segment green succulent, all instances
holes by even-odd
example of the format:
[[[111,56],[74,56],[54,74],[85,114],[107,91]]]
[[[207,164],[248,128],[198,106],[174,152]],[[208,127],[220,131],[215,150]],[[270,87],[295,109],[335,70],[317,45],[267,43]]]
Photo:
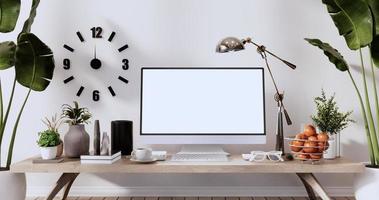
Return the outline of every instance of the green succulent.
[[[61,141],[60,142],[60,137],[58,133],[54,131],[49,129],[39,133],[39,137],[37,141],[37,144],[41,147],[53,147],[59,145]]]

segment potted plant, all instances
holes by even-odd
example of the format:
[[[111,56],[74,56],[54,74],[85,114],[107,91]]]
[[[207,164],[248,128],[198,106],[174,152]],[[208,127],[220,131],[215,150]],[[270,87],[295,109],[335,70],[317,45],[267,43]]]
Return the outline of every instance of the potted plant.
[[[32,91],[42,91],[47,88],[53,76],[54,69],[55,68],[53,54],[50,48],[46,45],[35,35],[30,31],[36,14],[36,10],[39,4],[39,0],[33,0],[29,16],[26,20],[21,31],[16,38],[16,42],[12,41],[8,41],[0,42],[0,70],[8,70],[15,69],[15,74],[13,84],[9,87],[10,93],[8,101],[7,99],[8,104],[4,106],[3,95],[5,85],[0,84],[0,150],[7,146],[8,151],[6,156],[5,163],[0,163],[0,194],[7,194],[7,200],[19,200],[25,198],[26,190],[25,174],[14,174],[9,172],[9,168],[12,162],[12,158],[17,131],[18,126],[23,112],[31,92]],[[3,33],[11,32],[15,29],[20,11],[21,4],[21,0],[2,0],[0,4],[0,32]],[[17,114],[13,125],[8,132],[7,126],[8,118],[10,112],[16,110],[12,106],[17,83],[29,89]],[[3,139],[9,131],[10,137],[9,143],[4,143]]]
[[[59,134],[56,131],[49,129],[39,133],[39,137],[37,141],[38,146],[39,144],[42,159],[43,159],[47,160],[56,158],[57,154],[57,146],[61,143],[59,138]]]
[[[358,200],[362,199],[366,200],[377,199],[377,188],[379,188],[379,145],[378,141],[379,129],[379,100],[377,92],[375,67],[379,67],[379,2],[375,0],[323,0],[332,19],[341,36],[343,36],[349,49],[359,52],[362,81],[362,88],[359,87],[350,70],[350,66],[340,53],[330,45],[318,39],[305,39],[311,44],[321,49],[331,62],[335,65],[337,69],[347,74],[353,84],[353,87],[358,97],[359,101],[366,134],[368,150],[370,161],[366,166],[364,173],[357,175],[355,179],[355,195]],[[365,58],[362,52],[363,48],[368,48],[370,52],[368,62],[370,66],[369,68],[372,81],[371,99],[369,92],[368,82],[366,79],[366,73]],[[374,120],[373,111],[376,113],[376,121]],[[375,106],[375,110],[371,106],[371,102]]]
[[[315,98],[314,101],[316,105],[316,114],[311,117],[313,122],[316,126],[321,132],[321,134],[327,134],[329,138],[333,138],[329,142],[329,147],[325,154],[324,153],[324,158],[329,159],[334,159],[336,156],[339,157],[340,147],[340,143],[339,136],[341,131],[347,127],[350,122],[354,122],[350,117],[353,111],[345,112],[347,113],[340,112],[335,99],[335,95],[331,96],[332,97],[327,98],[323,89],[321,92],[321,96]]]
[[[52,119],[48,119],[46,116],[44,120],[41,121],[48,127],[48,131],[49,130],[56,133],[58,136],[59,142],[57,146],[57,150],[56,157],[61,157],[63,153],[63,142],[60,137],[59,130],[58,130],[60,126],[62,123],[62,118],[58,118],[56,113],[55,115],[50,118]]]
[[[85,155],[89,154],[89,134],[85,130],[84,124],[88,124],[88,121],[91,117],[91,115],[87,108],[83,107],[79,107],[78,102],[74,101],[74,107],[65,103],[62,107],[62,116],[67,119],[65,122],[69,124],[69,130],[66,134],[64,138],[64,146],[65,156],[75,158],[80,157],[80,155]]]

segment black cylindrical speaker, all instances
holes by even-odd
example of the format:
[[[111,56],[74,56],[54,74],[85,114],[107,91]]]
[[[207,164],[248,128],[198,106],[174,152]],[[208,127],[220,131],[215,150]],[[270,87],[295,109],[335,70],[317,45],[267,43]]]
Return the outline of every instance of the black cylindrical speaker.
[[[117,120],[111,122],[111,144],[112,154],[116,153],[121,150],[122,155],[130,155],[133,149],[133,123],[132,121],[124,120]]]

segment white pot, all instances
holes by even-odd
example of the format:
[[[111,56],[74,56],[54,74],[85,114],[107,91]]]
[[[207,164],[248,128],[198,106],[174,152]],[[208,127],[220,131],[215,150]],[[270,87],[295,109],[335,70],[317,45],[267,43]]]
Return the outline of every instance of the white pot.
[[[331,135],[329,141],[328,139],[329,147],[324,153],[323,156],[324,159],[335,159],[337,155],[337,150],[336,139],[335,135]]]
[[[376,200],[378,199],[379,179],[379,168],[373,168],[365,167],[365,168],[364,172],[355,175],[354,186],[354,190],[355,196],[357,200]]]
[[[0,199],[6,198],[4,199],[9,200],[25,200],[26,194],[26,181],[25,174],[21,173],[12,173],[8,171],[0,171],[0,195],[1,195]]]
[[[57,152],[57,146],[53,147],[40,147],[40,151],[42,159],[47,160],[53,159],[56,158]]]

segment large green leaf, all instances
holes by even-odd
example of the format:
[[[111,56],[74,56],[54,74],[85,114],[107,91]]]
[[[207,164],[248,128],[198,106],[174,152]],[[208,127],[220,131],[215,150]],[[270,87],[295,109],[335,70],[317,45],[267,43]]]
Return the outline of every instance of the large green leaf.
[[[375,27],[374,26],[374,31],[375,31],[374,35],[379,35],[379,1],[377,0],[366,0],[366,1],[368,4],[370,8],[374,21],[374,23],[373,23]]]
[[[349,67],[347,63],[343,57],[336,49],[332,47],[327,43],[325,43],[318,39],[313,39],[305,38],[305,40],[309,42],[311,44],[321,49],[324,53],[329,59],[329,61],[333,63],[336,67],[338,69],[341,71],[346,71],[350,68]]]
[[[25,21],[23,27],[22,32],[27,33],[29,33],[31,31],[31,27],[34,21],[34,19],[36,15],[36,11],[38,6],[40,2],[40,0],[33,0],[32,5],[28,19]]]
[[[35,91],[42,91],[46,89],[52,79],[55,65],[54,62],[53,53],[50,48],[41,41],[38,37],[31,33],[23,33],[19,35],[16,51],[16,61],[15,65],[16,71],[16,78],[18,82],[22,85],[31,89]],[[35,72],[35,78],[30,88],[30,86],[33,76],[33,72]]]
[[[20,0],[0,0],[0,32],[9,32],[13,31],[17,23],[17,20],[19,16],[20,10],[20,4],[21,6]]]
[[[371,55],[374,63],[376,67],[379,67],[379,35],[377,36],[375,36],[370,46]]]
[[[12,41],[8,41],[0,43],[0,70],[6,69],[10,67],[14,66],[15,60],[15,52],[16,46],[14,42]]]
[[[362,47],[364,47],[371,43],[372,39],[373,27],[373,20],[371,14],[370,9],[366,1],[362,0],[322,0],[323,3],[327,5],[327,8],[330,15],[334,22],[334,23],[338,30],[340,35],[344,37],[349,48],[353,50],[356,50]]]

